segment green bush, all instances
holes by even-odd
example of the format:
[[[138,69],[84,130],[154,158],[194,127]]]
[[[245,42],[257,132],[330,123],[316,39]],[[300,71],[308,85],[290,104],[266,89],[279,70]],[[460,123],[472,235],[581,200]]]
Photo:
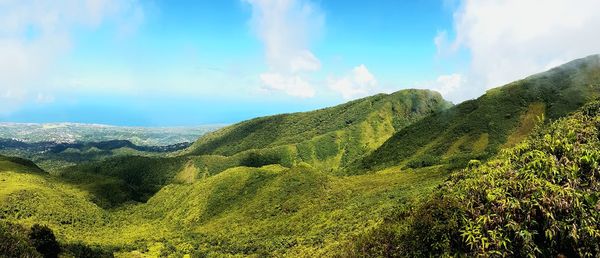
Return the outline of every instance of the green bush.
[[[69,244],[64,246],[64,251],[70,255],[77,258],[107,258],[114,257],[112,253],[99,247],[93,246],[89,246],[82,243],[75,243]]]
[[[46,258],[53,258],[57,257],[61,250],[59,245],[51,229],[46,226],[43,226],[38,224],[34,224],[31,229],[28,236],[32,244],[40,254],[41,254]]]
[[[42,256],[31,243],[28,234],[28,230],[19,225],[14,224],[1,220],[0,221],[0,257],[22,257],[33,258],[42,257]]]
[[[575,257],[598,257],[600,253],[600,154],[600,101],[584,106],[581,111],[543,128],[536,129],[529,139],[511,149],[505,150],[496,158],[483,164],[472,162],[469,168],[455,173],[425,202],[413,211],[410,217],[402,222],[407,224],[403,231],[397,233],[396,239],[402,239],[392,248],[401,256],[439,256],[444,255],[542,257],[560,256]],[[383,227],[390,227],[384,223]]]

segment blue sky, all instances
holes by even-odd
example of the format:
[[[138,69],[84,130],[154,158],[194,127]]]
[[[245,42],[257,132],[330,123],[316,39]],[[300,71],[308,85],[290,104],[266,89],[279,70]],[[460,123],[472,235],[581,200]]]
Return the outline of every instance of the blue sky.
[[[455,103],[481,95],[485,90],[579,57],[600,52],[599,36],[591,36],[600,23],[593,10],[597,10],[597,1],[552,1],[544,7],[533,1],[502,1],[419,0],[411,1],[383,0],[375,1],[299,0],[142,1],[138,0],[26,1],[8,0],[0,4],[0,73],[0,121],[23,122],[76,122],[144,126],[163,126],[231,123],[263,115],[310,110],[333,105],[380,92],[390,92],[407,88],[426,88],[436,90]],[[537,17],[531,17],[531,9],[537,9]],[[564,40],[565,35],[583,40]]]

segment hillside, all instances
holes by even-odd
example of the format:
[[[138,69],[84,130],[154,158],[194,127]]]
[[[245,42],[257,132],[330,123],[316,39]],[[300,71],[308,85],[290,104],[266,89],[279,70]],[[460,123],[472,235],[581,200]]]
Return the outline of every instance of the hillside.
[[[499,256],[588,257],[598,257],[600,253],[600,102],[593,102],[582,108],[579,112],[536,130],[527,140],[503,152],[497,157],[483,164],[478,161],[471,161],[469,168],[455,173],[421,205],[408,215],[391,216],[379,228],[359,239],[351,255],[386,256],[444,256],[449,255],[486,256],[492,254]]]
[[[130,201],[144,202],[162,187],[171,183],[179,181],[193,182],[207,176],[215,175],[227,169],[241,166],[258,168],[269,164],[278,164],[288,168],[304,162],[322,171],[331,172],[375,149],[397,130],[428,115],[448,108],[451,104],[443,99],[438,93],[426,90],[404,90],[391,94],[382,94],[357,100],[337,106],[309,112],[289,114],[258,118],[227,127],[202,137],[181,155],[171,155],[172,157],[150,157],[128,156],[114,157],[99,161],[85,162],[60,170],[61,177],[67,181],[83,187],[97,196],[96,203],[104,207],[115,207]]]
[[[142,146],[134,144],[127,140],[115,140],[95,142],[80,142],[64,143],[49,141],[51,142],[26,142],[18,140],[8,139],[0,139],[0,154],[4,155],[24,157],[31,160],[49,172],[55,172],[65,167],[84,162],[93,161],[97,161],[112,157],[137,155],[138,156],[163,156],[165,153],[178,151],[186,148],[190,146],[191,142],[184,142],[171,145],[159,146]]]
[[[392,171],[349,178],[337,178],[303,164],[291,169],[276,165],[259,168],[238,167],[226,170],[219,174],[194,183],[173,183],[164,187],[144,204],[129,205],[116,209],[103,209],[92,202],[94,195],[82,188],[48,175],[29,172],[19,173],[11,171],[0,172],[0,227],[4,221],[29,227],[35,223],[47,225],[54,231],[59,242],[64,246],[81,244],[95,247],[105,251],[112,250],[126,257],[142,254],[152,257],[167,254],[205,256],[235,255],[240,256],[287,255],[291,256],[332,255],[367,228],[375,227],[392,208],[401,205],[408,205],[427,193],[443,180],[447,174],[433,170],[427,171]]]
[[[27,172],[30,173],[46,173],[34,163],[32,161],[16,157],[12,157],[0,155],[0,172],[3,171]]]
[[[257,118],[239,123],[205,135],[193,144],[186,153],[190,155],[209,155],[232,156],[246,152],[238,158],[240,165],[259,166],[270,164],[282,164],[289,166],[302,161],[323,169],[337,169],[370,152],[378,147],[395,132],[429,115],[448,108],[452,105],[443,99],[439,93],[426,90],[402,90],[392,94],[381,94],[353,101],[337,106],[309,112],[286,114]]]
[[[463,168],[470,159],[485,159],[491,157],[504,147],[510,147],[524,139],[534,126],[538,117],[554,120],[574,111],[588,101],[600,96],[600,56],[595,55],[574,61],[542,73],[514,82],[502,87],[492,89],[479,98],[461,103],[447,110],[434,114],[399,131],[371,154],[351,166],[348,173],[364,172],[370,170],[399,165],[411,167],[419,167],[444,164],[451,168]]]

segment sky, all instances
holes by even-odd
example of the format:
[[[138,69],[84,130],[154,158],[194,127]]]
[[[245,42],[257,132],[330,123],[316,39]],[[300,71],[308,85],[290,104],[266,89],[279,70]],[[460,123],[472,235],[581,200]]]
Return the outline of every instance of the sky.
[[[409,1],[387,0],[370,1],[336,0],[146,0],[0,0],[0,122],[72,122],[138,126],[172,126],[232,123],[259,116],[316,109],[379,93],[387,93],[409,88],[434,89],[454,103],[478,97],[487,90],[581,57],[600,53],[600,14],[600,1],[594,0],[417,0]]]

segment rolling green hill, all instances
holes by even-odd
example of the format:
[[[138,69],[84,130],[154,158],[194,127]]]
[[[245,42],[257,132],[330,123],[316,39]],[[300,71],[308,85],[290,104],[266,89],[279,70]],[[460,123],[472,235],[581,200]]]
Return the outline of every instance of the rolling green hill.
[[[289,166],[302,161],[325,170],[335,170],[370,152],[378,147],[395,132],[424,117],[448,108],[452,105],[443,99],[439,93],[426,90],[402,90],[392,94],[381,94],[353,101],[337,106],[309,112],[278,115],[258,118],[239,123],[205,135],[192,145],[186,153],[193,155],[209,155],[232,156],[239,155],[235,158],[240,165],[257,167],[269,164],[281,164]]]
[[[257,118],[227,127],[202,137],[181,155],[169,157],[146,157],[130,156],[114,157],[99,161],[86,162],[61,170],[60,175],[67,181],[81,186],[96,194],[96,203],[104,207],[115,207],[130,201],[144,202],[166,184],[182,180],[191,182],[237,166],[254,167],[276,164],[291,167],[303,162],[325,172],[337,171],[346,164],[369,153],[378,147],[396,131],[429,115],[443,110],[451,106],[439,93],[426,90],[404,90],[391,94],[381,94],[357,100],[337,106],[314,111]]]
[[[578,112],[544,127],[537,128],[527,140],[503,151],[499,156],[483,164],[478,161],[472,161],[469,168],[455,173],[421,205],[408,215],[393,216],[377,229],[359,239],[350,255],[389,256],[440,256],[451,255],[515,257],[539,256],[548,257],[598,257],[600,253],[600,102],[592,102]]]
[[[105,251],[113,250],[124,257],[139,255],[157,256],[163,254],[187,254],[215,256],[230,255],[244,256],[281,255],[300,256],[335,255],[341,247],[349,245],[354,236],[363,234],[365,229],[375,227],[391,209],[400,205],[408,205],[427,193],[443,180],[447,174],[435,170],[407,171],[390,170],[374,174],[344,178],[329,175],[304,164],[293,168],[271,165],[260,168],[239,167],[228,169],[217,175],[191,183],[173,183],[164,187],[145,203],[128,205],[115,209],[103,209],[92,202],[94,195],[83,188],[64,182],[59,178],[31,171],[15,172],[7,170],[0,173],[0,222],[7,221],[29,227],[35,223],[48,225],[55,233],[62,246],[75,246],[81,243],[86,246],[93,246]]]
[[[34,163],[32,161],[16,157],[12,157],[0,155],[0,172],[3,171],[25,172],[32,173],[46,173]]]
[[[470,159],[485,159],[491,157],[504,147],[509,147],[523,140],[536,123],[536,118],[540,116],[553,120],[564,116],[600,95],[600,56],[596,55],[573,61],[548,71],[509,84],[505,86],[488,90],[486,94],[474,100],[466,101],[442,112],[436,113],[409,126],[400,130],[375,151],[350,166],[349,173],[355,173],[397,165],[416,167],[444,164],[452,168],[463,168]]]

